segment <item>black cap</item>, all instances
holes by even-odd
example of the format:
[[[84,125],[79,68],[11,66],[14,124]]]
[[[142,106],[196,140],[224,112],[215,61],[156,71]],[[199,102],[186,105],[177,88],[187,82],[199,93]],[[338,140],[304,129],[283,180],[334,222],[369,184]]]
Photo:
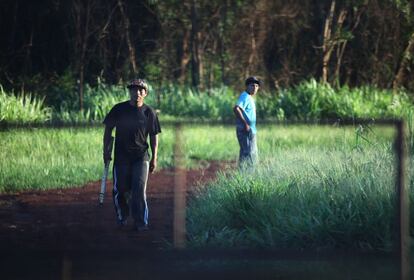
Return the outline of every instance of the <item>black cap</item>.
[[[259,85],[260,87],[261,83],[260,80],[256,77],[254,76],[250,76],[252,77],[247,78],[245,82],[245,85],[248,86],[249,84],[253,84],[255,83]]]

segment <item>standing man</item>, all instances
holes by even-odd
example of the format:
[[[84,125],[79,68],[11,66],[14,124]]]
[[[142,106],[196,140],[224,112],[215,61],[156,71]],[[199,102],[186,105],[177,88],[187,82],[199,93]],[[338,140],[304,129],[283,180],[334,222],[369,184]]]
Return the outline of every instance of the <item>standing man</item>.
[[[141,79],[137,79],[130,82],[128,86],[130,96],[130,100],[115,105],[104,119],[105,129],[103,141],[104,151],[103,159],[105,163],[111,159],[111,155],[107,153],[113,128],[116,127],[113,175],[113,201],[115,208],[118,225],[122,227],[127,224],[127,219],[130,213],[134,220],[134,229],[138,231],[143,231],[148,229],[148,207],[146,199],[146,191],[148,175],[149,172],[153,173],[157,167],[158,134],[161,130],[157,115],[152,108],[144,104],[144,100],[148,93],[148,86],[145,80]],[[149,135],[150,145],[146,142]],[[151,158],[149,154],[149,147],[151,147]]]
[[[257,93],[260,87],[260,80],[253,76],[246,79],[245,83],[246,87],[246,91],[242,92],[233,110],[236,116],[236,132],[240,148],[239,159],[239,167],[252,167],[257,162],[258,154],[256,136],[257,132],[256,127],[256,108],[254,98],[253,98]]]

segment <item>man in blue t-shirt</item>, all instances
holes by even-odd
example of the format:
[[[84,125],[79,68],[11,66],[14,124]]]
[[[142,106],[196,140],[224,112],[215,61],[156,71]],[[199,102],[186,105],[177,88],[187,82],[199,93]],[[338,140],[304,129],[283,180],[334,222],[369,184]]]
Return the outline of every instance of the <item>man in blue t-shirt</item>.
[[[254,165],[257,161],[258,156],[256,136],[257,132],[256,127],[256,109],[255,102],[253,98],[257,93],[260,87],[260,80],[253,76],[246,79],[245,83],[246,87],[246,91],[242,92],[233,110],[236,116],[236,120],[237,126],[236,125],[237,138],[240,146],[239,163],[239,167],[243,167],[245,165],[250,166]]]

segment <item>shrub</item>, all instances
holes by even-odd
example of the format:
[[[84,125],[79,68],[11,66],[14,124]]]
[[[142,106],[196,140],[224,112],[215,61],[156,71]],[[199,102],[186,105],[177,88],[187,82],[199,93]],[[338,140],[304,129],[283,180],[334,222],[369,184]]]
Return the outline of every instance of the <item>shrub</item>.
[[[3,121],[11,123],[37,123],[49,121],[51,117],[51,109],[44,106],[44,99],[36,98],[29,93],[17,95],[12,94],[14,93],[9,94],[4,91],[2,86],[0,84],[0,121]]]

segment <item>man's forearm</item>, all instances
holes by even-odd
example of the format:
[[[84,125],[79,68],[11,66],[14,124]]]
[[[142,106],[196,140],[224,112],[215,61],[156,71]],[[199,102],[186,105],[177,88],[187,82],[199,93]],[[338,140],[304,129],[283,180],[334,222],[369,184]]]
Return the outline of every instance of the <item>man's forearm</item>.
[[[158,135],[154,135],[150,136],[150,143],[152,154],[152,159],[157,159],[158,147]]]
[[[112,133],[112,129],[106,126],[105,128],[103,140],[103,151],[107,151],[109,147],[107,146],[110,144],[111,140]]]
[[[106,126],[105,125],[105,129],[103,139],[103,158],[106,165],[106,162],[111,160],[112,148],[112,132],[113,128]]]
[[[234,112],[237,118],[239,118],[244,124],[246,127],[248,124],[248,123],[244,117],[240,107],[236,105],[233,110],[234,110]]]

